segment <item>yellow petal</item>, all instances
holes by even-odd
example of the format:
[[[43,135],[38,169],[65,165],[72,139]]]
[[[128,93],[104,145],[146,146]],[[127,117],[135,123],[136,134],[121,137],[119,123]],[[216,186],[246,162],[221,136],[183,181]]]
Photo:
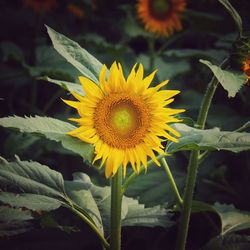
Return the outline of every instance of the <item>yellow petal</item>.
[[[101,99],[103,96],[103,92],[102,92],[100,87],[89,79],[85,77],[81,76],[82,77],[79,77],[80,82],[82,85],[84,92],[85,90],[86,96],[88,96]]]

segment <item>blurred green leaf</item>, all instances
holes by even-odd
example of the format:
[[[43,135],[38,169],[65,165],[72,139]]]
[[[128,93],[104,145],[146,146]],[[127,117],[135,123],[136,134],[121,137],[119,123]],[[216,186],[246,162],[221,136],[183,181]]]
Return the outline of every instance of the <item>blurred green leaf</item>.
[[[18,194],[6,192],[0,192],[0,200],[2,203],[10,205],[12,207],[22,208],[23,207],[31,210],[38,211],[49,211],[54,210],[60,207],[62,204],[59,200],[43,195],[28,193]]]
[[[104,229],[106,233],[109,233],[110,227],[110,209],[111,194],[110,187],[100,187],[93,184],[90,179],[86,174],[82,173],[75,173],[73,181],[66,181],[65,184],[68,195],[74,202],[90,215],[93,220],[97,223],[99,229],[102,230]],[[154,227],[155,226],[169,226],[173,224],[169,219],[170,215],[168,215],[166,210],[158,206],[147,208],[142,204],[139,204],[137,200],[124,196],[122,204],[122,225],[126,226],[139,225]]]
[[[175,196],[166,174],[163,168],[159,168],[155,166],[149,169],[147,174],[142,173],[138,176],[137,176],[135,181],[128,187],[126,191],[126,195],[130,197],[138,198],[139,202],[144,204],[147,206],[153,206],[166,203],[170,207],[174,205],[176,200]],[[172,173],[179,190],[183,190],[185,182],[185,174],[181,172],[174,168],[170,168]],[[174,163],[170,163],[170,166],[175,165]]]
[[[243,73],[231,72],[227,70],[223,70],[219,67],[215,65],[208,61],[200,59],[200,62],[204,64],[210,68],[210,69],[226,91],[228,92],[228,97],[234,97],[236,94],[244,84],[246,82],[247,78],[247,76]]]
[[[85,95],[85,94],[81,85],[77,83],[68,82],[66,81],[56,80],[51,78],[47,76],[43,76],[45,77],[39,78],[41,79],[55,84],[59,86],[60,86],[66,90],[70,92],[75,92],[83,96]]]
[[[97,83],[99,78],[99,74],[101,70],[102,66],[102,65],[95,57],[88,53],[85,49],[81,48],[79,44],[75,42],[63,35],[57,32],[51,28],[47,26],[46,25],[47,30],[52,42],[54,47],[57,51],[60,54],[70,63],[77,69],[85,76],[93,81]]]
[[[55,51],[53,47],[49,46],[40,46],[36,48],[36,59],[35,64],[36,65],[32,66],[25,64],[24,65],[28,70],[31,76],[36,77],[47,75],[48,75],[53,78],[68,80],[73,81],[78,81],[78,78],[80,74],[78,70],[68,63]]]
[[[207,50],[193,49],[172,49],[168,50],[167,50],[162,54],[169,57],[181,57],[182,59],[185,58],[199,58],[203,57],[203,59],[215,59],[219,62],[223,60],[227,54],[227,51],[223,50],[219,50],[211,49]]]
[[[233,205],[229,205],[225,204],[215,203],[214,207],[219,215],[221,219],[222,224],[221,225],[221,234],[223,235],[241,230],[248,229],[250,228],[250,213],[236,209]]]
[[[226,9],[232,17],[236,25],[239,32],[240,36],[242,35],[242,20],[239,14],[231,4],[228,0],[219,0],[219,1]]]
[[[40,219],[40,224],[42,228],[53,228],[61,230],[68,233],[74,232],[78,232],[81,230],[74,226],[67,226],[58,224],[58,223],[53,217],[50,213],[45,213],[47,214],[43,214]]]
[[[32,230],[34,227],[33,222],[32,224],[31,220],[34,219],[30,211],[26,210],[16,209],[5,206],[0,206],[0,236],[10,236],[26,232],[27,231]]]
[[[154,69],[157,69],[157,76],[161,82],[167,79],[172,79],[177,76],[186,72],[190,69],[190,67],[189,63],[185,60],[179,60],[179,59],[176,61],[170,60],[172,61],[163,60],[162,58],[158,57],[156,57],[155,62]],[[142,63],[147,70],[149,69],[149,56],[145,54],[141,54],[138,58],[137,61],[138,63]]]
[[[225,235],[213,238],[203,247],[199,250],[249,250],[250,248],[250,236],[245,235],[229,234],[230,235]]]
[[[244,132],[237,132],[221,131],[217,128],[202,130],[190,127],[184,124],[174,124],[173,126],[176,130],[180,132],[181,136],[178,143],[170,142],[166,148],[166,152],[173,153],[177,151],[188,150],[225,150],[237,153],[243,151],[250,149],[250,133]]]
[[[11,117],[0,118],[0,126],[17,129],[21,132],[26,133],[31,133],[39,136],[43,136],[51,140],[56,141],[61,143],[64,148],[68,149],[81,156],[86,160],[90,162],[92,161],[93,147],[89,144],[85,143],[66,134],[68,132],[73,130],[77,127],[75,127],[69,123],[57,119],[46,117],[41,117],[37,116],[33,117],[26,117],[24,118],[16,116]]]
[[[5,61],[9,59],[14,59],[21,62],[24,61],[24,54],[22,50],[14,43],[10,41],[2,41],[0,44],[0,48],[3,55],[3,61]]]

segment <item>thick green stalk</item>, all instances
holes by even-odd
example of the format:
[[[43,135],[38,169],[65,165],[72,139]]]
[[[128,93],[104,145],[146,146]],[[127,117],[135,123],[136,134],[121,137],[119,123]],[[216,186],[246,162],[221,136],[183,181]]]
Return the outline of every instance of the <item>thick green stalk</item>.
[[[122,167],[120,167],[117,172],[115,176],[111,178],[111,228],[110,245],[110,249],[113,250],[120,250],[121,248],[121,218],[122,198]]]
[[[201,129],[203,129],[205,128],[205,124],[210,106],[211,105],[212,99],[217,88],[218,84],[218,80],[214,77],[213,77],[207,88],[205,95],[204,95],[200,111],[198,116],[197,123],[197,127]]]
[[[193,194],[195,185],[197,172],[198,164],[198,156],[199,152],[197,151],[192,151],[190,157],[188,166],[188,170],[187,181],[185,190],[184,195],[183,205],[182,212],[180,220],[179,229],[179,233],[177,239],[177,243],[176,250],[185,250],[186,243],[188,231],[189,222],[190,218],[192,203]]]
[[[185,250],[188,232],[188,228],[189,224],[192,205],[193,196],[196,180],[197,175],[197,171],[199,164],[199,151],[192,151],[190,155],[188,167],[188,172],[183,201],[183,208],[182,208],[178,234],[177,239],[177,243],[176,250]],[[202,104],[200,110],[197,121],[197,128],[204,129],[208,113],[213,97],[218,85],[218,80],[214,77],[213,77],[207,88],[206,92],[203,98]],[[227,57],[220,66],[223,68],[227,65],[228,59]]]
[[[204,96],[203,99],[199,113],[197,121],[197,127],[201,129],[204,129],[209,109],[215,92],[217,88],[219,82],[215,76],[214,75],[208,86]],[[225,68],[228,63],[228,58],[227,58],[221,63],[220,67],[223,69]]]
[[[105,249],[109,249],[109,245],[107,241],[106,240],[103,235],[94,224],[94,223],[89,220],[85,215],[76,208],[73,206],[69,206],[68,208],[72,211],[88,225],[97,235],[100,240],[101,240],[102,244]]]
[[[177,201],[179,206],[182,207],[182,204],[183,202],[179,192],[173,176],[165,159],[166,158],[162,158],[161,161],[164,168],[166,172],[171,186],[175,194],[176,198]]]

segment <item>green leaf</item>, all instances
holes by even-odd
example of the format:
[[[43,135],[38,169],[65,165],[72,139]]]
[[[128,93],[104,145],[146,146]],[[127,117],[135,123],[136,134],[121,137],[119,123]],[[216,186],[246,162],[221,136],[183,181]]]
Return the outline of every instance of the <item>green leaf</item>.
[[[60,207],[62,204],[59,200],[42,195],[28,193],[18,194],[6,192],[0,192],[0,201],[11,206],[12,207],[22,208],[23,207],[31,210],[38,211],[49,211],[54,210]]]
[[[236,94],[244,84],[246,81],[247,80],[247,76],[243,73],[233,72],[227,70],[223,70],[219,67],[215,65],[208,61],[200,59],[200,62],[204,64],[210,68],[210,69],[226,91],[228,92],[228,97],[234,97]]]
[[[25,210],[7,207],[8,206],[0,206],[0,221],[3,222],[20,221],[31,220],[34,218],[29,210]]]
[[[179,59],[175,61],[168,62],[159,57],[156,57],[154,67],[159,70],[158,71],[157,75],[160,81],[163,81],[167,79],[172,79],[177,76],[186,72],[190,69],[190,67],[189,63],[185,60],[181,60]],[[138,58],[137,61],[143,64],[146,69],[149,69],[149,56],[145,54],[141,54]]]
[[[45,213],[47,214],[43,214],[40,219],[40,224],[42,228],[49,228],[58,229],[68,233],[75,232],[79,232],[80,230],[80,229],[74,226],[70,226],[60,225],[54,218],[50,213]]]
[[[218,237],[213,238],[203,247],[199,250],[249,250],[250,248],[250,236],[233,234],[228,234],[230,235],[225,235]]]
[[[43,195],[61,200],[62,202],[65,198],[65,194],[64,185],[63,179],[61,174],[37,162],[27,161],[21,161],[17,158],[15,162],[9,162],[2,158],[1,157],[0,166],[0,174],[1,186],[6,185],[11,185],[26,193]]]
[[[25,68],[27,68],[31,76],[36,77],[42,76],[44,75],[48,75],[53,78],[74,81],[78,80],[79,75],[79,71],[66,61],[56,52],[52,46],[40,46],[36,48],[36,58],[35,65],[33,66],[28,65],[24,63],[23,64]]]
[[[85,95],[85,94],[81,85],[79,84],[65,81],[57,80],[51,78],[47,76],[43,76],[45,77],[39,78],[41,79],[55,84],[61,87],[70,92],[75,92],[83,96]]]
[[[82,173],[74,173],[74,177],[73,181],[65,181],[66,190],[68,195],[78,206],[89,214],[100,230],[104,230],[108,235],[110,228],[110,210],[111,194],[110,187],[100,187],[93,184],[90,179],[86,174]],[[145,209],[144,205],[139,204],[137,200],[130,198],[124,196],[122,204],[122,224],[125,226],[137,225],[152,226],[169,226],[173,224],[168,218],[166,210],[158,206],[151,208]]]
[[[184,124],[173,124],[173,128],[180,132],[181,136],[178,143],[170,142],[166,148],[166,152],[173,153],[177,151],[188,150],[224,150],[234,152],[236,153],[250,149],[250,133],[244,132],[237,132],[221,131],[217,128],[202,130],[190,127]]]
[[[153,166],[153,167],[149,169],[147,174],[141,173],[131,185],[129,185],[126,191],[126,195],[130,197],[138,198],[139,202],[144,204],[147,206],[153,206],[166,203],[170,207],[176,204],[175,196],[172,190],[172,188],[169,182],[166,174],[163,168],[158,168],[157,166]],[[185,180],[185,174],[181,172],[174,168],[171,168],[171,171],[174,177],[176,183],[180,191],[184,188]],[[178,164],[170,163],[170,166],[176,165]]]
[[[57,51],[60,54],[70,63],[76,68],[85,76],[93,81],[97,83],[99,78],[99,74],[101,70],[102,66],[102,64],[94,57],[85,50],[86,49],[81,48],[79,44],[75,42],[63,35],[57,32],[51,28],[47,26],[46,25],[47,30],[52,42],[54,47]]]
[[[100,231],[103,233],[103,231],[104,231],[102,218],[96,201],[95,200],[90,189],[91,185],[92,185],[89,176],[86,175],[81,173],[74,173],[73,176],[73,181],[65,181],[65,186],[67,194],[73,202],[87,213],[95,223]]]
[[[4,192],[0,194],[0,201],[1,201],[12,206],[23,207],[33,210],[38,211],[42,210],[47,211],[53,210],[62,205],[71,210],[76,211],[75,206],[73,209],[73,203],[78,201],[71,201],[69,197],[66,194],[64,187],[64,181],[61,174],[47,167],[36,162],[21,161],[18,159],[14,162],[9,162],[2,158],[1,157],[0,168],[0,188],[8,189],[10,187],[20,191],[21,194],[16,194]],[[89,211],[85,211],[84,208],[79,211],[82,220],[86,219],[86,217],[91,219],[91,215],[88,214]],[[81,184],[80,188],[76,186],[81,195],[84,189]],[[74,190],[71,185],[67,191],[71,194]],[[81,197],[81,201],[88,207],[88,202]]]
[[[33,217],[30,211],[26,210],[16,209],[4,206],[0,206],[0,236],[9,236],[19,234],[33,229],[34,227],[33,223],[30,221],[34,218]]]
[[[218,61],[220,61],[224,59],[227,54],[227,51],[223,50],[219,50],[211,49],[207,50],[193,49],[174,49],[170,50],[167,50],[162,54],[169,57],[179,57],[183,59],[184,58],[198,58],[215,59]]]
[[[81,156],[87,161],[91,162],[93,153],[93,149],[92,145],[85,143],[80,140],[67,135],[68,132],[74,130],[76,127],[67,122],[62,121],[57,119],[46,117],[41,117],[37,116],[33,117],[27,117],[23,118],[23,117],[14,116],[10,117],[0,118],[0,126],[17,129],[21,132],[26,133],[31,133],[39,136],[43,136],[51,140],[56,141],[61,143],[64,148],[68,149]]]
[[[242,20],[239,14],[231,4],[228,0],[219,0],[219,1],[226,9],[232,17],[236,25],[239,32],[240,36],[242,35]]]
[[[122,226],[140,226],[153,227],[157,226],[166,227],[170,227],[174,225],[174,222],[170,220],[170,219],[172,215],[165,209],[158,205],[159,206],[149,207],[145,208],[145,204],[139,204],[138,200],[126,197],[124,197],[122,202],[126,203],[128,211],[125,217],[122,221]]]
[[[241,230],[248,229],[250,228],[250,213],[237,209],[232,205],[223,204],[215,203],[214,207],[219,215],[221,219],[222,224],[221,227],[221,234],[223,235]]]
[[[234,131],[237,132],[244,131],[245,130],[249,128],[250,128],[250,121],[247,122],[239,128],[236,130]]]

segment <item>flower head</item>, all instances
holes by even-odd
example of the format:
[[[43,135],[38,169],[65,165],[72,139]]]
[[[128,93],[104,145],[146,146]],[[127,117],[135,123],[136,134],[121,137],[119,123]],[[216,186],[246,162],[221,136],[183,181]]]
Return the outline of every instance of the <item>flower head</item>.
[[[49,11],[56,6],[57,0],[23,0],[23,5],[31,9],[36,12],[47,12]]]
[[[180,31],[182,28],[181,20],[180,16],[185,9],[186,4],[186,0],[138,0],[137,6],[137,10],[138,16],[144,24],[146,29],[151,32],[156,33],[163,36],[168,36],[172,35],[174,31]]]
[[[169,82],[165,81],[154,87],[149,87],[154,77],[156,71],[144,78],[143,75],[143,66],[140,64],[137,71],[135,64],[126,80],[123,74],[122,66],[114,62],[111,67],[108,78],[106,78],[107,69],[105,65],[102,68],[99,78],[99,85],[84,77],[79,78],[86,95],[82,96],[73,92],[72,94],[79,101],[74,101],[64,100],[65,103],[77,109],[80,119],[71,118],[70,120],[77,122],[80,127],[68,133],[70,135],[76,137],[85,142],[93,144],[95,148],[95,157],[93,161],[101,160],[101,166],[106,163],[105,172],[106,178],[116,174],[118,168],[123,167],[124,177],[126,174],[126,168],[128,163],[130,163],[134,171],[139,172],[141,163],[147,169],[147,157],[151,158],[158,166],[160,164],[154,153],[164,154],[162,142],[167,139],[176,142],[180,134],[167,124],[181,121],[173,116],[185,110],[180,109],[172,109],[165,106],[174,101],[173,96],[177,95],[180,91],[174,90],[159,90]]]
[[[248,57],[244,59],[242,63],[242,69],[245,74],[247,77],[246,85],[248,85],[249,87],[250,83],[250,57]]]
[[[81,8],[74,4],[70,3],[67,5],[67,10],[71,13],[76,17],[80,19],[84,18],[85,14],[82,8]]]

